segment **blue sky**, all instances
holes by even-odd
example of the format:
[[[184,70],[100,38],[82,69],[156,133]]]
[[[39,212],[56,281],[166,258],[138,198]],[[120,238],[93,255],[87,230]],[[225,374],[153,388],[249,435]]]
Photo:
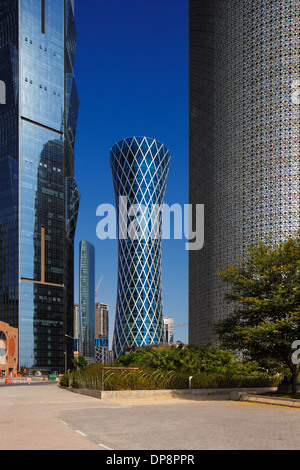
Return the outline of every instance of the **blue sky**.
[[[80,108],[75,153],[75,174],[81,194],[81,202],[75,241],[75,301],[78,301],[78,257],[80,240],[88,240],[95,245],[96,253],[96,286],[102,275],[103,279],[98,294],[98,301],[109,304],[110,316],[110,340],[113,333],[117,285],[117,240],[100,241],[96,234],[96,227],[99,220],[96,216],[96,209],[101,203],[115,204],[108,156],[112,146],[124,138],[135,136],[153,137],[166,145],[172,155],[165,202],[170,205],[177,203],[183,205],[188,203],[188,0],[79,0],[75,0],[75,15],[77,31],[76,79],[80,102]],[[185,249],[185,240],[173,240],[163,240],[162,267],[164,315],[173,317],[177,325],[188,321],[188,253]],[[175,328],[175,340],[188,341],[188,327]]]

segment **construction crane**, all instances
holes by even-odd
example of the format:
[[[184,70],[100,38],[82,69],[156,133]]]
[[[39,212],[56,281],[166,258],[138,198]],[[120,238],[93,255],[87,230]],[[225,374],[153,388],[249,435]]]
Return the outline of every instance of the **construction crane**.
[[[182,324],[172,325],[173,328],[178,327],[187,326],[190,324],[188,323],[184,323]]]
[[[174,343],[174,328],[181,327],[189,325],[189,323],[181,323],[183,324],[178,324],[174,325],[170,324],[171,325],[165,324],[164,325],[164,334],[165,340],[164,340],[166,344],[170,344]]]
[[[101,276],[101,278],[95,291],[95,303],[97,303],[97,293],[98,291],[103,278],[103,276]]]

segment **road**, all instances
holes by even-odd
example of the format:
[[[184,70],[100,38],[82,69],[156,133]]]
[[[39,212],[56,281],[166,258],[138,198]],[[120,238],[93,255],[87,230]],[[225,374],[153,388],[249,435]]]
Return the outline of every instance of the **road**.
[[[54,383],[38,383],[30,385],[9,385],[0,387],[0,423],[1,429],[0,450],[136,450],[257,450],[300,450],[300,409],[230,401],[208,401],[175,399],[105,401],[73,393],[60,388]]]

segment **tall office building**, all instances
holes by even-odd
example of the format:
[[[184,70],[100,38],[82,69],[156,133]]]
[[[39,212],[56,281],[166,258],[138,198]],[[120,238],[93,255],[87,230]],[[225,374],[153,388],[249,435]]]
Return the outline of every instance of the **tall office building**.
[[[73,344],[69,338],[73,333],[73,272],[74,238],[80,196],[74,177],[74,146],[78,108],[78,100],[74,78],[74,64],[76,41],[73,2],[68,0],[0,0],[0,78],[6,85],[6,102],[0,106],[0,320],[18,329],[18,367],[64,371],[67,357],[67,368],[71,363]]]
[[[77,355],[78,357],[79,351],[79,304],[75,303],[74,306],[74,318],[73,337],[73,345],[74,355]]]
[[[79,247],[79,353],[90,363],[95,362],[95,248],[89,241],[81,241]]]
[[[103,363],[108,363],[109,359],[109,312],[108,305],[96,301],[95,308],[95,356],[96,362]]]
[[[189,343],[218,344],[212,332],[213,325],[229,313],[229,307],[224,300],[225,287],[215,272],[224,265],[233,265],[245,257],[249,245],[268,236],[272,243],[279,242],[294,234],[299,227],[299,49],[300,5],[298,0],[259,0],[255,1],[249,0],[190,0],[190,204],[205,204],[205,247],[200,251],[190,251],[189,282]]]
[[[79,335],[79,304],[75,303],[74,306],[74,320],[73,337],[76,339],[78,339]]]
[[[167,344],[173,344],[174,342],[174,321],[173,317],[163,317],[164,329],[164,343]]]
[[[163,205],[170,160],[170,154],[164,145],[153,139],[142,137],[132,137],[115,144],[110,153],[110,161],[116,200],[119,233],[118,248],[118,282],[115,327],[113,341],[113,354],[115,358],[121,355],[126,347],[139,347],[163,342],[162,288],[161,269],[162,217],[158,210],[156,214],[154,208]]]

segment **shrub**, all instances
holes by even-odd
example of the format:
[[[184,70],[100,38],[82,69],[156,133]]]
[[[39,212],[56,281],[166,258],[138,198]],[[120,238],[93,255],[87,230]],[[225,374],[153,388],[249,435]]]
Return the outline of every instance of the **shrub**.
[[[189,386],[189,379],[190,375],[182,372],[175,372],[171,371],[165,372],[148,369],[135,371],[129,370],[106,370],[104,374],[104,390],[108,391],[135,390],[148,390],[187,389]],[[251,375],[241,375],[228,373],[220,374],[199,372],[193,375],[192,384],[192,389],[225,388],[269,387],[277,387],[282,380],[282,376],[278,375],[274,376],[262,373],[258,373]],[[62,377],[61,385],[66,387],[70,386],[74,388],[81,389],[102,390],[102,367],[95,368],[91,367],[80,371],[76,371]]]
[[[70,383],[70,374],[64,374],[60,379],[59,384],[63,387],[69,387]]]

